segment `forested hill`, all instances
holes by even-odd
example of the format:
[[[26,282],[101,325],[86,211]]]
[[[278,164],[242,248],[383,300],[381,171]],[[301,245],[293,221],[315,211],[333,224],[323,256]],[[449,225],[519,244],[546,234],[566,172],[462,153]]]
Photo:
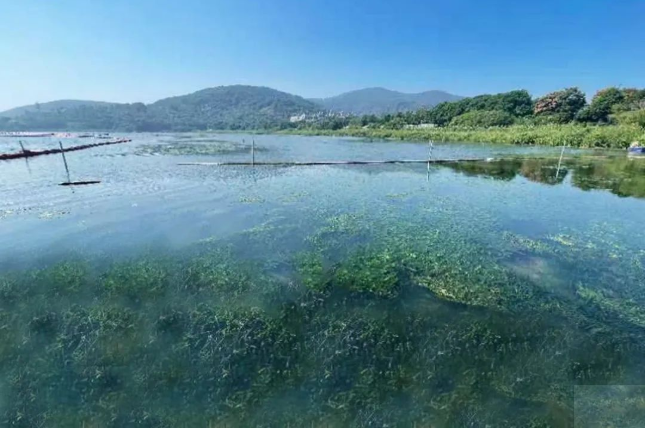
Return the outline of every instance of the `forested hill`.
[[[108,106],[114,104],[112,103],[96,101],[78,100],[58,100],[53,102],[40,103],[14,108],[0,113],[0,116],[13,118],[21,116],[27,113],[49,113],[64,109],[70,109],[82,106]]]
[[[441,91],[429,91],[418,93],[404,93],[390,90],[383,88],[367,88],[359,90],[348,92],[334,97],[310,100],[322,106],[327,110],[356,115],[372,114],[377,115],[387,114],[417,110],[423,108],[430,108],[444,102],[456,101],[462,99],[462,97]]]
[[[234,85],[206,89],[187,95],[163,99],[148,105],[142,103],[120,104],[85,102],[56,102],[14,109],[0,114],[0,130],[67,130],[144,131],[175,131],[209,129],[256,129],[276,127],[288,123],[291,116],[319,111],[321,107],[300,97],[264,87]]]
[[[173,129],[185,128],[190,129],[208,128],[215,129],[259,129],[272,127],[282,122],[288,121],[291,116],[306,113],[311,113],[319,110],[318,106],[304,98],[264,87],[244,86],[225,86],[206,89],[187,95],[163,99],[148,106],[148,112],[170,124]]]

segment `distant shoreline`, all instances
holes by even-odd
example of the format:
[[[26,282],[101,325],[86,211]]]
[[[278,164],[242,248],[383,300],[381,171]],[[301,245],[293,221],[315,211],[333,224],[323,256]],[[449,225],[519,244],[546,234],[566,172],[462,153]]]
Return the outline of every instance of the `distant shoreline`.
[[[516,145],[555,146],[565,145],[582,148],[602,148],[625,149],[634,141],[645,141],[645,129],[636,126],[624,125],[610,125],[604,126],[590,125],[566,124],[564,125],[543,125],[533,126],[519,125],[506,127],[474,128],[441,127],[421,129],[346,128],[338,130],[318,129],[297,129],[277,131],[281,134],[320,136],[345,136],[382,139],[408,140],[431,140],[437,142],[475,142]]]
[[[579,148],[626,149],[634,141],[645,142],[645,129],[635,125],[596,125],[574,124],[551,124],[547,125],[514,125],[506,127],[472,128],[450,126],[418,129],[364,128],[349,127],[337,130],[308,128],[275,129],[211,129],[147,131],[142,132],[148,134],[181,133],[183,132],[244,134],[255,135],[288,135],[352,137],[385,140],[406,141],[461,142],[555,147],[564,145]],[[110,133],[119,134],[124,132],[111,130]],[[141,133],[136,131],[129,134]],[[18,135],[14,138],[22,138]]]

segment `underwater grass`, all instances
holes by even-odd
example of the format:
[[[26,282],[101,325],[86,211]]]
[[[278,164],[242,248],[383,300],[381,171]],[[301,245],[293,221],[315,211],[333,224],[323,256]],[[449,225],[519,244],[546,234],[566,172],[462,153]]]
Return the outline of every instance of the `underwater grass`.
[[[289,229],[263,227],[240,236],[234,247],[218,241],[188,254],[139,257],[98,266],[79,258],[34,271],[5,273],[0,278],[0,389],[3,397],[1,419],[5,426],[151,426],[440,426],[505,426],[528,427],[571,426],[573,419],[573,389],[575,385],[641,383],[645,380],[642,313],[632,305],[645,302],[636,285],[643,279],[643,256],[615,259],[615,270],[597,264],[622,248],[608,249],[612,234],[599,229],[586,240],[576,236],[559,236],[537,240],[511,234],[500,236],[505,251],[499,252],[440,224],[441,230],[400,222],[393,226],[389,218],[374,220],[359,214],[320,213],[326,220],[304,240],[302,251],[271,261],[240,256],[267,244],[271,248]],[[525,254],[580,267],[570,290],[552,290],[504,265],[503,260]]]

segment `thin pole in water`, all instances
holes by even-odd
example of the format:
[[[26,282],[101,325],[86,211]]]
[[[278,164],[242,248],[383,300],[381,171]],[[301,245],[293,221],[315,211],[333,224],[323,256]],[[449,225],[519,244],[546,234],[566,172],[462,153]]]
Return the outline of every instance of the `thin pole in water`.
[[[255,142],[253,137],[252,142],[252,166],[254,166],[255,162]]]
[[[432,159],[433,155],[433,141],[431,140],[429,140],[429,146],[428,159],[427,166],[428,176],[429,178],[430,167],[430,163]]]
[[[30,170],[29,160],[26,154],[27,152],[21,140],[19,140],[19,143],[22,150],[23,155],[25,155],[24,157],[25,161],[29,174],[31,174],[31,168]]]
[[[59,145],[61,150],[62,158],[63,156],[64,165],[66,170],[68,182],[71,182],[70,175],[67,162],[66,159],[63,146],[61,141],[59,141]]]
[[[567,144],[566,141],[563,145],[557,168],[556,175],[556,180],[558,180],[559,176],[559,172],[561,168],[561,164],[565,150]]]

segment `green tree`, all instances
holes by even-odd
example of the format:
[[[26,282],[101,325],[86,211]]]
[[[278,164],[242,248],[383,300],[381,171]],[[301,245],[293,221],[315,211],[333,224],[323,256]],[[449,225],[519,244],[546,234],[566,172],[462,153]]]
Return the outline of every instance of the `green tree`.
[[[533,101],[527,90],[516,90],[510,92],[491,95],[482,95],[460,101],[464,103],[466,107],[466,111],[502,111],[517,117],[526,116],[532,114],[533,105]]]
[[[449,124],[452,119],[466,112],[467,110],[467,104],[462,101],[456,102],[446,102],[438,105],[428,113],[428,122],[443,126]]]
[[[522,117],[531,115],[533,111],[533,101],[527,90],[517,90],[516,91],[512,91],[505,94],[500,94],[501,96],[498,102],[498,110],[506,112],[513,116]]]
[[[631,111],[641,110],[645,109],[645,89],[641,90],[634,88],[626,88],[621,90],[623,95],[623,99],[620,103],[613,105],[612,110],[613,113],[617,113]]]
[[[466,98],[456,102],[451,102],[441,103],[431,110],[425,111],[419,111],[416,120],[420,123],[433,123],[441,126],[448,125],[454,118],[468,112],[475,111],[493,111],[504,112],[514,117],[522,117],[530,115],[533,109],[533,102],[529,93],[525,90],[514,91],[492,95],[482,95],[471,98]]]
[[[577,116],[579,121],[590,122],[608,122],[614,107],[620,105],[624,100],[624,95],[621,89],[611,87],[598,91],[592,100],[591,104]]]
[[[563,90],[550,93],[540,98],[535,102],[534,113],[537,116],[550,116],[556,122],[565,123],[573,120],[579,112],[583,109],[586,104],[585,94],[577,88],[567,88]]]

